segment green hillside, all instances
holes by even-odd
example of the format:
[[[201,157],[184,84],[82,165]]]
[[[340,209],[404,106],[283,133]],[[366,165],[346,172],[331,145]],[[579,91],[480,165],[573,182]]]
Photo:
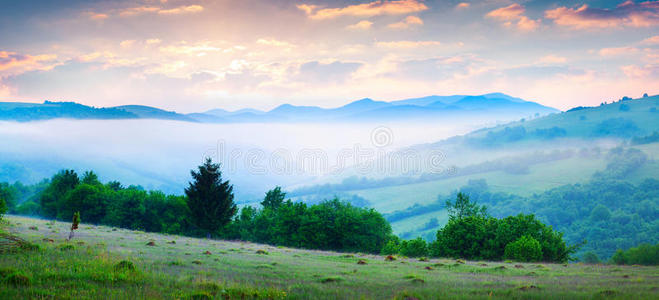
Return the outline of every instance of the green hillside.
[[[0,254],[0,299],[109,299],[113,298],[158,299],[512,299],[598,299],[602,298],[647,299],[655,297],[658,284],[657,267],[601,265],[487,262],[440,259],[421,260],[399,257],[393,261],[386,261],[384,256],[303,250],[240,242],[200,239],[81,224],[78,235],[70,242],[64,241],[71,223],[58,222],[10,216],[4,227],[14,235],[3,234],[0,243],[13,235],[37,245],[38,249],[20,249],[4,243],[3,250],[14,249]]]

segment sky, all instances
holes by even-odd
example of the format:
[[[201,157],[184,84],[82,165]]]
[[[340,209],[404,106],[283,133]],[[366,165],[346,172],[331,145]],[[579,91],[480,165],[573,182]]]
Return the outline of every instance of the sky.
[[[73,101],[100,107],[134,104],[148,105],[186,113],[218,108],[233,110],[248,107],[267,110],[284,103],[336,107],[364,97],[387,101],[432,95],[504,93],[561,109],[582,105],[593,105],[627,96],[638,98],[644,93],[659,94],[659,1],[519,1],[497,0],[471,1],[373,0],[354,1],[286,0],[144,0],[92,1],[70,0],[0,1],[0,101]]]

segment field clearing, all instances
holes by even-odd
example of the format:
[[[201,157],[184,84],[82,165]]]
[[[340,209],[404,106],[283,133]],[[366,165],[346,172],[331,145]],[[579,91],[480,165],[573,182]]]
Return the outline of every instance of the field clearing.
[[[528,174],[512,174],[501,171],[487,172],[433,181],[380,188],[349,191],[348,194],[355,194],[368,200],[373,208],[383,213],[388,213],[409,207],[416,203],[423,205],[437,201],[438,195],[447,195],[467,184],[470,179],[485,179],[492,192],[503,192],[526,196],[566,184],[579,183],[588,181],[595,172],[605,168],[606,164],[605,159],[587,159],[575,157],[563,160],[538,164],[531,166]]]
[[[657,267],[522,263],[459,261],[451,259],[433,259],[426,261],[404,258],[389,262],[379,255],[355,254],[302,250],[239,242],[200,239],[149,233],[83,224],[72,242],[64,242],[70,223],[49,221],[8,215],[9,225],[5,226],[10,232],[38,244],[42,249],[1,254],[0,270],[18,270],[30,278],[30,285],[0,283],[0,299],[34,298],[63,299],[117,298],[128,299],[158,298],[171,299],[213,299],[249,299],[253,298],[278,299],[488,299],[496,298],[543,299],[590,299],[595,298],[656,299],[659,288],[659,273]],[[135,271],[116,265],[124,259],[134,263]],[[151,241],[156,246],[146,246]],[[367,264],[357,264],[361,259]],[[266,254],[257,254],[260,249]]]

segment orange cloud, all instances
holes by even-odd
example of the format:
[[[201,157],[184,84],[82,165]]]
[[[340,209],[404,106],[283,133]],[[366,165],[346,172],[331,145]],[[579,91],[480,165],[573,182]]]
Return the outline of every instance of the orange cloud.
[[[534,20],[530,19],[524,15],[525,9],[522,5],[515,3],[508,6],[493,10],[494,11],[489,12],[486,16],[503,22],[504,26],[508,27],[512,27],[514,26],[518,29],[526,32],[535,30],[539,26],[540,20]]]
[[[438,46],[442,44],[438,41],[392,41],[390,42],[377,42],[376,45],[377,47],[392,48],[403,48],[401,49],[410,48],[414,48],[430,46]]]
[[[395,29],[406,29],[414,25],[422,25],[423,21],[418,17],[414,16],[407,16],[403,21],[391,24],[390,23],[387,27]]]
[[[198,5],[190,5],[188,6],[181,6],[176,8],[158,11],[158,14],[169,15],[176,14],[193,13],[197,13],[203,11],[204,9],[202,6]]]
[[[4,51],[0,51],[0,71],[8,71],[10,70],[23,72],[33,70],[48,70],[53,68],[56,64],[44,64],[44,62],[51,62],[56,59],[56,55],[48,54],[32,56],[33,55],[26,55],[20,54],[13,52]]]
[[[86,13],[85,13],[90,19],[100,21],[98,20],[103,20],[108,18],[108,15],[103,13],[88,12]]]
[[[371,27],[373,23],[367,20],[362,20],[355,24],[349,25],[346,28],[350,30],[365,30],[371,28]]]
[[[162,15],[171,15],[193,13],[197,13],[202,11],[205,9],[199,5],[191,5],[187,6],[181,6],[169,9],[164,9],[159,7],[153,6],[148,6],[134,7],[125,9],[118,14],[123,17],[127,17],[139,15],[147,13],[156,13]]]
[[[413,13],[429,9],[426,5],[417,0],[379,0],[368,3],[357,4],[339,8],[329,8],[317,9],[318,7],[314,5],[302,4],[297,5],[297,8],[305,12],[309,18],[317,20],[328,19],[344,16],[352,16],[367,17],[379,15],[391,15]]]
[[[457,10],[458,9],[462,9],[470,7],[470,3],[464,2],[462,2],[456,5]]]
[[[552,20],[558,25],[580,29],[598,28],[633,27],[647,27],[659,25],[659,1],[650,1],[638,3],[629,0],[624,2],[612,9],[606,9],[592,8],[585,4],[578,8],[559,7],[545,12],[545,17]]]
[[[161,9],[157,7],[147,6],[143,6],[141,7],[137,7],[129,8],[124,10],[119,13],[120,16],[125,17],[139,15],[146,13],[150,13],[157,12]]]

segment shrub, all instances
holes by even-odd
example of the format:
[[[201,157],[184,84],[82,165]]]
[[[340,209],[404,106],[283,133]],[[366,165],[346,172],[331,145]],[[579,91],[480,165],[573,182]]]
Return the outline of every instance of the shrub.
[[[135,271],[135,269],[136,269],[134,265],[131,261],[123,260],[122,260],[114,266],[114,270],[117,271]]]
[[[507,258],[525,262],[538,261],[542,259],[542,248],[539,242],[535,239],[529,235],[525,235],[513,242],[506,245],[504,255]]]
[[[399,253],[400,249],[400,247],[396,241],[396,240],[391,239],[393,240],[389,240],[382,249],[381,252],[382,255],[394,255]]]
[[[627,264],[632,265],[632,264],[645,265],[659,265],[659,244],[654,245],[646,244],[642,244],[637,247],[628,249],[627,251],[619,250],[612,256],[611,261],[616,264],[621,265]]]
[[[582,257],[582,261],[587,264],[597,264],[601,262],[598,256],[594,252],[590,251],[588,252],[586,252]]]
[[[415,238],[417,239],[407,241],[403,241],[400,246],[400,254],[405,256],[412,257],[419,257],[428,255],[428,247],[426,242],[421,237]]]

